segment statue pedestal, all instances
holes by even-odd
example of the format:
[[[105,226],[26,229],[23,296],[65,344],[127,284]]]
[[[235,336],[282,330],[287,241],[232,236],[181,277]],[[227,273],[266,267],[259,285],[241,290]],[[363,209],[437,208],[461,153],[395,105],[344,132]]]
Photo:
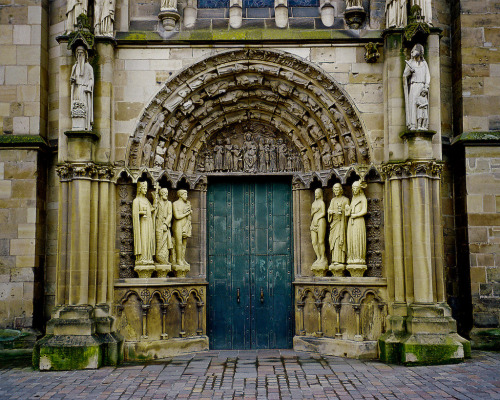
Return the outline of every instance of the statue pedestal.
[[[405,159],[433,159],[432,137],[436,134],[436,131],[428,130],[405,130],[399,135],[407,144],[405,151]]]
[[[334,277],[343,277],[344,275],[344,271],[346,267],[346,265],[345,264],[337,263],[332,263],[329,267],[329,269]]]
[[[313,272],[315,276],[319,277],[323,277],[328,269],[328,264],[326,260],[317,260],[312,264],[311,269],[312,273]]]
[[[175,29],[176,22],[180,20],[180,15],[176,9],[165,9],[160,11],[158,15],[158,17],[162,23],[163,26],[166,31],[171,31]]]
[[[187,274],[190,270],[190,265],[187,263],[183,264],[174,264],[172,268],[175,271],[176,277],[182,278],[186,277]]]
[[[151,278],[152,273],[155,271],[155,266],[151,264],[152,265],[136,265],[133,270],[137,273],[139,278]]]
[[[68,159],[69,159],[75,162],[84,162],[93,160],[95,151],[96,143],[100,140],[100,135],[96,132],[85,130],[72,130],[70,131],[65,131],[64,133],[68,139]]]
[[[363,7],[352,7],[347,9],[346,9],[344,13],[344,17],[347,24],[351,29],[359,29],[363,24],[366,18],[366,13]]]
[[[173,269],[172,268],[171,264],[156,264],[155,267],[157,273],[157,277],[160,278],[166,278],[168,273],[169,272]]]
[[[349,272],[352,278],[353,277],[363,277],[364,273],[367,269],[367,268],[366,264],[348,264],[346,268]]]

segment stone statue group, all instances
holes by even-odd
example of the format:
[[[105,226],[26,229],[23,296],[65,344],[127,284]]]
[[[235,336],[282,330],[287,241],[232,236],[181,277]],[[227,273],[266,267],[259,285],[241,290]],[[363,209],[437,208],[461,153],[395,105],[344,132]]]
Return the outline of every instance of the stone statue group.
[[[133,229],[135,264],[135,270],[141,278],[148,278],[156,269],[158,277],[166,277],[168,272],[173,269],[178,277],[184,277],[191,267],[185,259],[186,253],[187,238],[191,237],[192,231],[191,217],[192,213],[191,203],[187,198],[187,190],[177,190],[178,199],[173,203],[168,200],[168,189],[162,188],[153,193],[153,204],[146,198],[148,186],[147,182],[137,182],[137,194],[132,204]]]
[[[323,197],[322,189],[315,189],[315,198],[311,208],[311,223],[310,228],[312,244],[316,257],[311,269],[316,276],[324,276],[328,269],[336,276],[343,276],[346,265],[351,276],[362,276],[366,268],[366,229],[364,217],[367,213],[367,199],[363,191],[366,186],[365,182],[357,181],[352,184],[352,197],[351,201],[343,195],[342,185],[338,183],[333,186],[334,195],[327,210]],[[329,245],[331,256],[331,263],[328,267],[325,244],[327,228],[327,220],[330,225],[329,240]]]

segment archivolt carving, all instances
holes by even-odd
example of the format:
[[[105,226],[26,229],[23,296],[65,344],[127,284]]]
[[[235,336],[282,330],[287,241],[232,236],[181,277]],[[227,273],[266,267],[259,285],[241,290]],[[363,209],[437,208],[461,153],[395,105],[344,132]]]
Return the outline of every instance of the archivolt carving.
[[[236,143],[240,139],[231,137],[232,132],[241,135],[250,134],[256,144],[258,133],[273,139],[269,146],[277,145],[278,138],[285,143],[289,152],[296,160],[280,170],[288,172],[300,172],[329,170],[354,165],[369,165],[369,150],[361,123],[356,112],[338,85],[322,71],[313,65],[287,53],[260,49],[242,49],[223,53],[206,59],[182,71],[168,82],[146,108],[136,128],[129,141],[126,164],[131,170],[143,167],[190,175],[202,172],[218,172],[205,170],[207,151],[212,152],[219,138],[237,145],[242,158],[249,150]],[[237,156],[237,168],[231,169],[223,168],[221,172],[247,172]],[[235,126],[245,127],[244,131],[230,130]],[[275,172],[270,170],[256,172]]]

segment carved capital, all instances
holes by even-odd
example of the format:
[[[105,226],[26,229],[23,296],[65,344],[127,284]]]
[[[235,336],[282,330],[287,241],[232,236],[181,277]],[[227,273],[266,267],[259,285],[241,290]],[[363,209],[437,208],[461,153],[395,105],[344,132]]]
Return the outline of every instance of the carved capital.
[[[443,166],[443,162],[431,161],[406,161],[404,162],[383,164],[381,167],[382,172],[386,180],[397,178],[406,178],[425,175],[432,177],[441,177]]]

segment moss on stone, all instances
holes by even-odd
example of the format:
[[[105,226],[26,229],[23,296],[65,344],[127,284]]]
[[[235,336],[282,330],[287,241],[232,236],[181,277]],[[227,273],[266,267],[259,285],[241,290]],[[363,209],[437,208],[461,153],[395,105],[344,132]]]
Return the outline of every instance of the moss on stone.
[[[471,332],[471,342],[470,346],[475,349],[482,350],[493,350],[500,351],[500,328],[494,328],[492,329],[487,329],[476,331]]]
[[[0,147],[7,147],[26,146],[31,147],[35,146],[39,147],[48,146],[48,145],[44,138],[38,135],[12,135],[0,135]]]
[[[42,369],[59,370],[68,370],[94,368],[98,368],[102,363],[102,356],[99,345],[94,345],[92,346],[45,347],[43,347],[40,352],[40,363],[50,363],[49,367]]]
[[[446,338],[445,343],[434,344],[416,343],[402,343],[401,350],[405,365],[434,365],[441,364],[458,363],[463,361],[463,359],[454,357],[454,356],[459,350],[460,345],[457,345],[451,338]],[[408,356],[409,354],[413,355],[412,360],[408,360]]]

